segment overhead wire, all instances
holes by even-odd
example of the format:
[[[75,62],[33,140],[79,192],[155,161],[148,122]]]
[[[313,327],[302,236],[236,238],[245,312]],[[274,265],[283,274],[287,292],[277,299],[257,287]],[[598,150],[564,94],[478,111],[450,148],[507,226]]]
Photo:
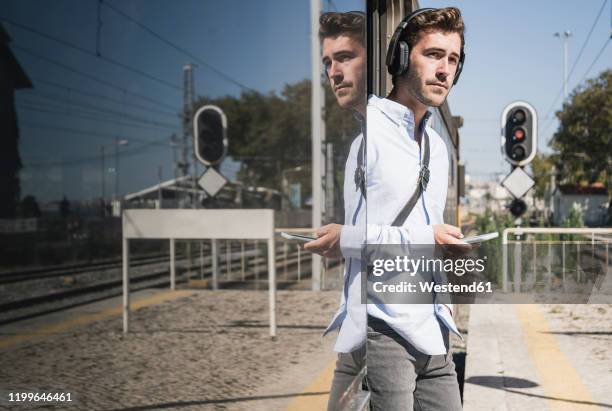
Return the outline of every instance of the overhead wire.
[[[42,107],[36,104],[33,105],[26,102],[26,104],[18,103],[17,108],[23,109],[36,112],[48,114],[56,114],[66,116],[66,117],[83,119],[101,122],[107,124],[119,125],[124,126],[159,130],[160,126],[154,126],[143,124],[136,124],[97,116],[89,114],[87,112],[72,110],[63,110],[59,108],[43,106]],[[165,129],[176,130],[175,128],[167,128]]]
[[[53,59],[43,56],[24,47],[16,44],[11,44],[11,47],[21,51],[29,55],[57,66],[75,74],[82,76],[98,83],[122,92],[166,108],[174,109],[176,108],[152,98],[136,93],[132,92],[121,86],[119,86],[106,80],[102,79],[88,73],[83,72]]]
[[[4,17],[0,17],[0,21],[3,21],[21,29],[35,34],[39,36],[53,41],[64,46],[80,52],[81,53],[100,59],[108,63],[124,69],[148,79],[178,91],[182,91],[182,87],[178,85],[169,82],[153,75],[109,57],[96,53],[74,44],[50,35],[44,33],[38,30],[20,23],[10,20]]]
[[[604,1],[596,17],[586,38],[581,47],[581,49],[575,60],[567,77],[568,82],[577,65],[581,57],[601,15],[608,1],[609,0],[604,0]],[[558,92],[555,98],[546,112],[545,118],[549,118],[554,108],[557,101],[563,92],[563,85]],[[555,116],[551,116],[548,122],[541,132],[542,134],[546,132],[554,120]],[[584,76],[578,83],[579,85],[584,78]]]
[[[180,117],[179,113],[168,110],[164,110],[147,107],[129,102],[111,98],[101,94],[89,92],[59,83],[35,77],[31,77],[32,82],[36,85],[37,83],[44,84],[60,88],[72,94],[73,93],[82,95],[93,98],[104,100],[125,106],[147,111],[153,113],[162,114],[167,116],[171,116],[175,118]],[[25,92],[31,89],[24,89]]]
[[[235,79],[191,52],[160,35],[154,30],[142,23],[105,0],[100,0],[101,4],[106,7],[125,18],[165,44],[186,55],[201,65],[206,67],[227,81],[241,88],[253,92],[257,92],[254,89]]]
[[[581,79],[579,83],[583,83],[582,82],[586,77],[589,73],[590,71],[599,59],[603,53],[609,43],[611,39],[612,38],[608,38],[590,65],[585,72]]]
[[[102,159],[102,155],[94,155],[92,156],[78,157],[64,160],[54,161],[46,161],[30,162],[26,160],[24,164],[24,168],[45,168],[57,166],[68,167],[80,165],[89,163],[96,162]],[[129,149],[124,149],[112,155],[121,158],[143,154],[154,148],[159,147],[151,144],[143,144],[139,146]]]
[[[130,141],[145,143],[149,143],[159,145],[155,141],[147,140],[136,137],[122,135],[118,133],[112,134],[102,133],[86,130],[82,130],[66,127],[61,127],[29,121],[20,121],[20,126],[39,128],[52,131],[58,131],[70,134],[75,134],[83,136],[90,136],[96,138],[108,140],[124,139]]]
[[[605,42],[600,50],[591,63],[578,83],[579,84],[583,82],[590,71],[599,59],[605,50],[611,39],[612,38],[608,38]],[[549,121],[546,126],[542,131],[543,133],[547,131],[555,117],[553,116]]]
[[[136,116],[122,112],[104,108],[94,105],[81,102],[80,101],[67,99],[61,96],[50,93],[38,92],[30,97],[41,97],[50,100],[54,102],[58,101],[67,103],[72,105],[74,104],[78,104],[80,108],[88,108],[99,112],[116,116],[123,119],[129,119],[138,122],[157,126],[165,128],[175,129],[177,127],[170,123],[159,122]]]

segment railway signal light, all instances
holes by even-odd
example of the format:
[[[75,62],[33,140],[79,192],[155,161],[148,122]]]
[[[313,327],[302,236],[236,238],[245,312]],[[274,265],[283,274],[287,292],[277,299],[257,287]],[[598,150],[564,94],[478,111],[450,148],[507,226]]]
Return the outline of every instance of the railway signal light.
[[[527,206],[525,202],[521,199],[514,199],[511,203],[509,207],[510,208],[510,212],[516,217],[518,217],[525,213],[526,209],[527,211]]]
[[[227,152],[228,145],[227,132],[227,119],[224,113],[219,107],[212,105],[207,105],[198,109],[194,116],[193,122],[194,126],[194,148],[197,159],[206,166],[214,166],[219,164],[224,158]]]
[[[501,145],[502,153],[507,161],[514,166],[523,166],[530,163],[536,155],[537,149],[537,115],[535,110],[529,103],[518,101],[510,104],[504,108],[501,118]]]

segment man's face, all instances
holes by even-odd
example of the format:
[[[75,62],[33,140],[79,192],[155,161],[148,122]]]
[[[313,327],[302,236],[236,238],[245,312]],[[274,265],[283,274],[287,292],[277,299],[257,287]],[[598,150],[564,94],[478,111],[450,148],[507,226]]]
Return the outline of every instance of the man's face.
[[[366,99],[365,88],[366,55],[364,46],[356,40],[347,36],[341,35],[335,38],[324,38],[322,45],[323,51],[322,62],[327,72],[332,90],[340,107],[356,109],[360,106],[365,106]]]
[[[461,40],[458,33],[447,33],[440,31],[422,32],[410,55],[410,65],[406,80],[400,78],[400,82],[406,81],[409,93],[417,100],[427,106],[437,107],[443,104],[451,88],[460,58]],[[403,83],[400,87],[407,87]]]

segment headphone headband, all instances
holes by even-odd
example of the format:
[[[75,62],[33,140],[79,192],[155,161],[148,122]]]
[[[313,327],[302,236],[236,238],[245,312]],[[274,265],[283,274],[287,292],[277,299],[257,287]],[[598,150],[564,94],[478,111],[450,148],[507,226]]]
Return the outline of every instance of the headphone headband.
[[[388,73],[394,76],[398,76],[403,74],[408,71],[409,67],[410,45],[404,41],[399,40],[402,34],[412,20],[422,14],[430,11],[439,10],[434,8],[423,8],[414,11],[403,19],[396,28],[389,44],[386,59],[386,64]],[[462,70],[465,58],[464,47],[462,42],[459,61],[453,82],[453,86],[457,83]]]

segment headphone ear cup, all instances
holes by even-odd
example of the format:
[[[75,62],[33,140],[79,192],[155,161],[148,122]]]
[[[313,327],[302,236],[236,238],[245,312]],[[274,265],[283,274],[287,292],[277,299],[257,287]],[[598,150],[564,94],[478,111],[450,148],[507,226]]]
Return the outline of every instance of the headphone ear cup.
[[[409,68],[410,46],[404,41],[400,41],[398,45],[398,54],[397,59],[398,63],[395,71],[395,75],[399,76],[405,73]]]
[[[460,60],[457,68],[453,83],[453,85],[456,85],[458,81],[463,68],[465,57],[465,52],[464,54],[462,50]]]

